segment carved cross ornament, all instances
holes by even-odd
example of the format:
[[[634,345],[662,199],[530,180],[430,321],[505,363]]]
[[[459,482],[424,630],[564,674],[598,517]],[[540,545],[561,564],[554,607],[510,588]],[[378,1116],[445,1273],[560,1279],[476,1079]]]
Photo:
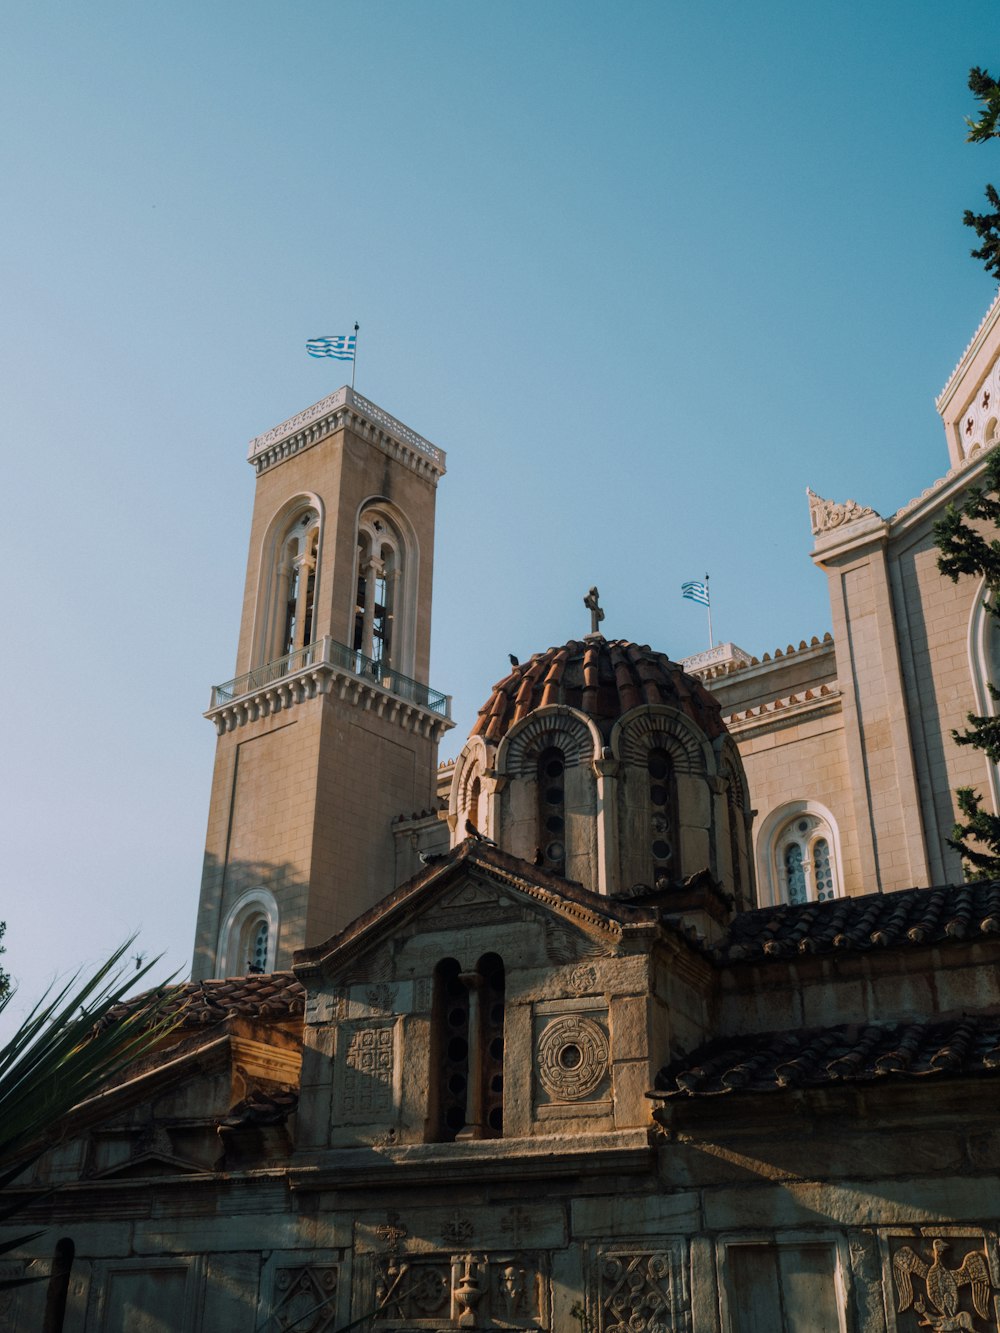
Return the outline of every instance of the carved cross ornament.
[[[605,611],[599,605],[599,592],[596,586],[590,588],[588,593],[583,600],[585,606],[591,611],[591,634],[595,635],[599,633],[599,624],[605,619]]]

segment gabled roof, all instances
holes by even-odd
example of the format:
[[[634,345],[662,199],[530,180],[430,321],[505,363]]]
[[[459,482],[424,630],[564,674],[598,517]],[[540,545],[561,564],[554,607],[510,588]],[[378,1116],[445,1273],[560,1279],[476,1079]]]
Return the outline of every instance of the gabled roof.
[[[570,920],[575,926],[603,933],[617,942],[628,932],[657,930],[660,913],[654,907],[638,907],[589,891],[578,883],[561,878],[485,842],[470,837],[412,879],[403,884],[324,943],[294,952],[294,971],[297,976],[309,976],[337,955],[349,955],[370,942],[369,937],[376,933],[380,935],[425,910],[453,884],[473,873],[505,886]]]
[[[797,905],[788,904],[742,913],[734,919],[724,939],[711,951],[715,961],[725,963],[787,959],[802,954],[820,954],[838,951],[855,952],[946,943],[1000,935],[1000,882],[897,891]]]
[[[654,1098],[666,1100],[746,1092],[776,1092],[790,1088],[816,1087],[893,1078],[916,1078],[1000,1072],[1000,1015],[883,1025],[843,1024],[827,1028],[783,1031],[720,1039],[663,1068],[656,1079]]]

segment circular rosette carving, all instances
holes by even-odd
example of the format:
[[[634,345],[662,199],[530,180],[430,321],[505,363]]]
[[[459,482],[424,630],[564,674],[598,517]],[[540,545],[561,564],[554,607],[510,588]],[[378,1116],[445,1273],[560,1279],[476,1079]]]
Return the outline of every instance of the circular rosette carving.
[[[568,1015],[551,1021],[543,1030],[538,1041],[538,1074],[543,1087],[554,1099],[569,1101],[581,1100],[592,1093],[607,1074],[609,1061],[608,1039],[600,1025],[592,1019],[575,1015]]]

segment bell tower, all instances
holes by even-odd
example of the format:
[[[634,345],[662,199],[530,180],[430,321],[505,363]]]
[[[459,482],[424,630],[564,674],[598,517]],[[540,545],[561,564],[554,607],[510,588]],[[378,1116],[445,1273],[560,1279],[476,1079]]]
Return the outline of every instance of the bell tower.
[[[396,886],[392,818],[434,807],[437,743],[450,725],[450,698],[428,686],[436,482],[445,472],[445,453],[347,386],[250,442],[248,458],[257,477],[235,678],[213,688],[208,716],[218,733],[193,968],[194,979],[288,967],[294,950],[326,939]]]

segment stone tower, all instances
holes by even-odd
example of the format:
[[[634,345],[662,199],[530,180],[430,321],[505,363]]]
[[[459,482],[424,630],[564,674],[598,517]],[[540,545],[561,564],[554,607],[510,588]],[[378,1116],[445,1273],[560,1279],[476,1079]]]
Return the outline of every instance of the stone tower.
[[[445,453],[347,386],[251,442],[248,456],[257,478],[235,679],[214,688],[209,712],[218,736],[193,968],[195,979],[289,966],[293,950],[324,940],[382,897],[396,883],[391,819],[433,806],[437,742],[450,723],[450,699],[428,687],[436,485],[445,468]]]

